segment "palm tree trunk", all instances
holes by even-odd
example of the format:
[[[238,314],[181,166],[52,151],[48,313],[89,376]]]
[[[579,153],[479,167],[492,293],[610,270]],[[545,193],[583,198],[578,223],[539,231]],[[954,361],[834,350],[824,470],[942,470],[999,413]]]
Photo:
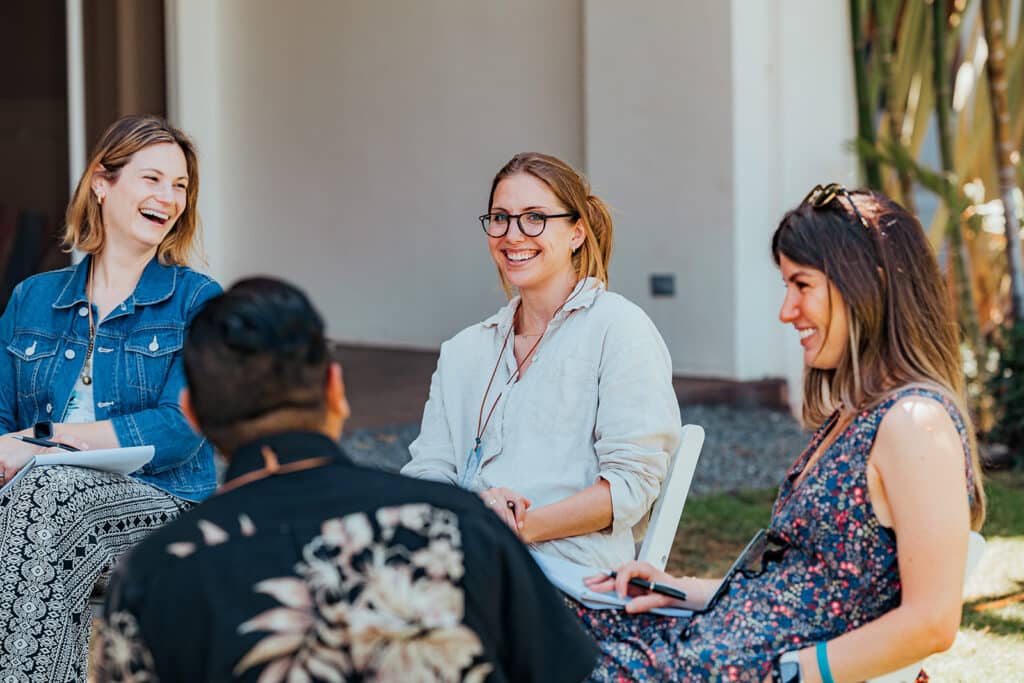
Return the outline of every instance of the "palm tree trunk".
[[[951,123],[952,96],[950,85],[946,30],[948,19],[945,0],[935,0],[932,5],[933,78],[935,91],[940,157],[942,172],[950,179],[955,178],[955,162],[953,154]],[[982,351],[977,312],[973,294],[973,282],[970,257],[963,237],[960,211],[947,201],[949,213],[947,231],[953,263],[955,283],[960,307],[960,317],[964,332],[976,355]]]
[[[1022,258],[1020,234],[1020,223],[1013,194],[1016,187],[1016,169],[1013,162],[1014,152],[1010,128],[1010,114],[1007,94],[1008,84],[1006,73],[1006,50],[1002,9],[999,0],[983,0],[982,9],[985,38],[988,45],[987,71],[991,97],[1001,199],[1003,204],[1007,255],[1007,267],[1010,280],[1012,312],[1014,323],[1024,322],[1024,276],[1022,272]]]
[[[864,0],[849,0],[850,21],[853,59],[857,103],[858,137],[871,146],[875,146],[876,139],[874,115],[877,104],[872,95],[873,89],[869,83],[866,54],[867,50],[864,32]],[[882,190],[881,168],[877,161],[865,158],[862,154],[861,158],[867,186],[873,189]]]
[[[879,42],[881,50],[882,71],[884,84],[885,104],[888,114],[889,137],[896,143],[905,146],[903,132],[906,114],[905,97],[895,91],[895,75],[894,40],[899,31],[899,27],[904,7],[903,3],[892,2],[878,7]],[[909,212],[916,215],[916,208],[913,193],[913,182],[907,169],[895,169],[900,193],[899,200]]]

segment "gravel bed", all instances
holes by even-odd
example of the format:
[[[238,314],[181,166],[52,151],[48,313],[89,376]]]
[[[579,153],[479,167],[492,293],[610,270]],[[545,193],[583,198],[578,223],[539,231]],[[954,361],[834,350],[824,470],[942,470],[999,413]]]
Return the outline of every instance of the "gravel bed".
[[[698,424],[704,428],[706,436],[701,456],[691,489],[691,493],[700,494],[747,489],[775,487],[786,470],[804,448],[810,437],[789,414],[765,409],[752,409],[718,405],[687,405],[681,410],[684,423]],[[407,424],[384,429],[358,430],[346,435],[341,442],[349,455],[360,464],[396,472],[409,458],[407,447],[419,432],[419,424]]]

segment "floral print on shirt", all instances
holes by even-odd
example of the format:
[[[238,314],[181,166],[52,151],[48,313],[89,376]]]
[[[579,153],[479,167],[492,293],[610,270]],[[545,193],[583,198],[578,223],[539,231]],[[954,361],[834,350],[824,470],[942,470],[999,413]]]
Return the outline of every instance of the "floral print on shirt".
[[[378,509],[374,521],[364,512],[324,521],[320,533],[305,546],[295,575],[262,580],[252,590],[272,597],[281,605],[260,613],[239,626],[239,633],[267,633],[235,666],[236,676],[263,664],[262,683],[312,679],[341,680],[356,672],[363,680],[483,681],[492,668],[487,664],[472,665],[484,649],[477,635],[463,624],[464,596],[458,583],[464,573],[460,537],[455,515],[421,503]]]
[[[476,633],[464,625],[464,595],[459,583],[465,571],[457,515],[422,503],[380,508],[373,518],[362,512],[323,521],[319,534],[305,545],[294,575],[265,579],[253,585],[253,592],[271,597],[279,604],[254,616],[238,626],[239,635],[266,634],[235,664],[235,677],[260,666],[260,683],[306,680],[342,681],[352,678],[368,681],[413,680],[435,683],[455,682],[482,683],[492,671],[492,665],[478,661],[484,649]],[[157,681],[154,666],[129,612],[112,613],[101,628],[100,667],[113,680],[140,682]],[[204,520],[197,521],[205,545],[217,545],[230,539],[227,531]],[[165,550],[171,555],[184,558],[197,550],[194,543],[174,543]],[[238,518],[242,535],[252,534],[251,523],[244,514]]]

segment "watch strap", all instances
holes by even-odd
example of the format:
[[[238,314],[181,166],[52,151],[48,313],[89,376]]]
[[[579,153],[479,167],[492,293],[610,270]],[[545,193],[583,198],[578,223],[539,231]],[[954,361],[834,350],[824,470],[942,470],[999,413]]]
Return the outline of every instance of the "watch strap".
[[[42,421],[40,422],[36,422],[33,426],[33,437],[39,439],[51,439],[53,436],[53,423],[50,421]]]

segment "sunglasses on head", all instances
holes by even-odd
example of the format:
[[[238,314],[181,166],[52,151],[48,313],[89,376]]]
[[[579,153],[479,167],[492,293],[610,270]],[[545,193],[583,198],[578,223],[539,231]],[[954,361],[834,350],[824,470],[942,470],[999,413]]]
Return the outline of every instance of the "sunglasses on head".
[[[816,210],[827,206],[834,201],[839,201],[841,197],[846,200],[853,212],[864,228],[870,231],[871,227],[860,212],[853,200],[850,192],[844,187],[838,183],[833,182],[826,185],[817,185],[807,194],[802,203],[809,205]]]

